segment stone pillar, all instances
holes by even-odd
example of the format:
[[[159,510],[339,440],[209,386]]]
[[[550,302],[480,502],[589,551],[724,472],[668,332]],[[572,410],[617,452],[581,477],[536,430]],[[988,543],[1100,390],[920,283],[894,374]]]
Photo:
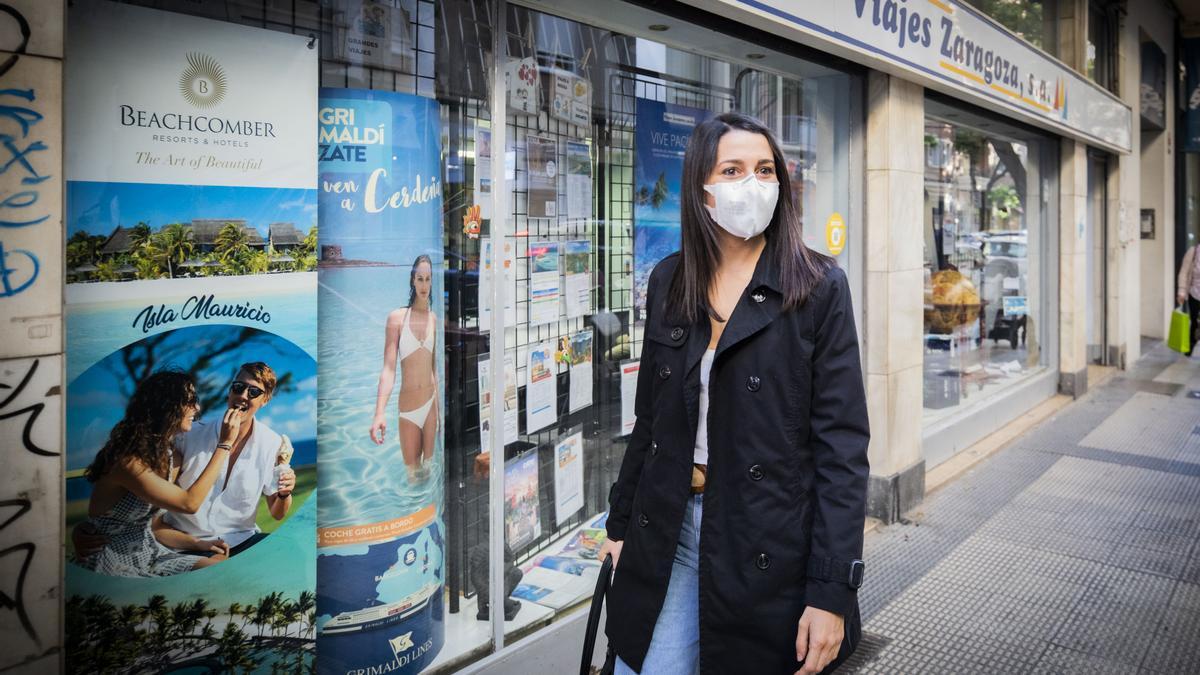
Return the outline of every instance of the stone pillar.
[[[1059,391],[1064,394],[1079,397],[1087,391],[1087,305],[1089,301],[1087,267],[1087,216],[1088,160],[1086,147],[1083,143],[1064,138],[1061,142],[1060,165],[1060,211],[1059,234],[1059,293],[1060,320],[1059,335]]]
[[[1139,240],[1139,224],[1141,172],[1140,93],[1140,39],[1138,22],[1125,14],[1119,14],[1117,67],[1119,97],[1132,109],[1131,152],[1117,157],[1117,171],[1110,173],[1108,196],[1109,236],[1109,330],[1110,340],[1108,363],[1124,369],[1140,359],[1141,297],[1141,262]]]
[[[63,367],[62,307],[63,261],[62,75],[64,0],[8,0],[0,14],[0,132],[4,137],[0,176],[0,442],[5,464],[0,476],[0,603],[0,671],[60,672],[63,555],[62,376]]]
[[[925,470],[921,449],[923,297],[922,224],[924,165],[924,100],[922,87],[872,70],[868,77],[866,140],[866,215],[864,222],[866,281],[864,331],[868,403],[872,434],[869,455],[871,465],[869,515],[890,523],[923,499]]]

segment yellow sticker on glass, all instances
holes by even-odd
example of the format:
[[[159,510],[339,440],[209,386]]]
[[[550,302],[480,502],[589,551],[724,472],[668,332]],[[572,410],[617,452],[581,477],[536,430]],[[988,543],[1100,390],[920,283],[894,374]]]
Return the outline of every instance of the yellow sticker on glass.
[[[825,231],[825,236],[828,252],[834,256],[839,256],[844,249],[846,241],[846,225],[840,213],[834,212],[827,221]]]

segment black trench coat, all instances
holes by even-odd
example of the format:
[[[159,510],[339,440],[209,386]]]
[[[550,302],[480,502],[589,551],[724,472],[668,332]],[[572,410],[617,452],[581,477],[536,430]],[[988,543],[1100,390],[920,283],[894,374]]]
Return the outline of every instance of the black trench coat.
[[[837,664],[849,655],[861,635],[856,590],[847,579],[852,561],[861,558],[868,474],[867,448],[869,431],[858,345],[846,276],[840,268],[832,268],[802,306],[783,312],[780,282],[765,250],[719,341],[710,377],[709,454],[699,552],[700,672],[706,673],[792,674],[801,666],[794,654],[798,621],[808,605],[843,615],[847,629]],[[648,281],[647,316],[635,404],[637,418],[617,480],[609,495],[608,537],[625,542],[608,599],[607,635],[617,655],[640,672],[666,592],[690,487],[699,400],[699,365],[712,333],[707,318],[692,326],[673,323],[664,305],[678,253],[659,262]]]

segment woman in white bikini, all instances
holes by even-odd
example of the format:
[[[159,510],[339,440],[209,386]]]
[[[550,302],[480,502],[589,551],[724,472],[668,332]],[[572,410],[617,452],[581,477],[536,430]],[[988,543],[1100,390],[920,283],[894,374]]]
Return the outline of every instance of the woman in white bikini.
[[[435,362],[436,315],[431,311],[432,263],[428,255],[419,255],[414,262],[410,274],[410,301],[408,306],[394,310],[388,315],[385,337],[384,362],[379,379],[375,415],[369,432],[372,440],[379,446],[385,442],[386,427],[385,410],[395,382],[397,361],[402,366],[399,396],[399,440],[410,483],[421,483],[428,479],[439,423],[437,380]]]

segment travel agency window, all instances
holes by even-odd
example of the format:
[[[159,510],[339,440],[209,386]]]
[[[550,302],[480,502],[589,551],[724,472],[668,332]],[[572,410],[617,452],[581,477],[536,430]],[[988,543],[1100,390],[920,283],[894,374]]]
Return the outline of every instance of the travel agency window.
[[[490,0],[204,0],[153,3],[76,0],[65,84],[68,118],[80,130],[85,120],[129,120],[146,152],[109,161],[107,131],[68,146],[68,350],[75,365],[95,355],[98,367],[70,377],[68,423],[83,440],[71,446],[68,518],[82,519],[88,496],[82,472],[96,449],[89,403],[87,386],[109,385],[121,405],[155,363],[197,372],[205,423],[221,410],[240,363],[264,361],[276,367],[279,385],[257,420],[289,437],[296,483],[292,511],[281,521],[258,512],[256,528],[271,532],[252,552],[160,583],[98,581],[88,571],[68,572],[69,644],[114,650],[104,632],[114,614],[203,599],[209,609],[189,627],[223,636],[216,657],[186,638],[118,655],[130,670],[168,650],[232,667],[412,673],[455,670],[539,629],[588,599],[598,572],[608,496],[633,425],[633,395],[642,343],[646,281],[654,264],[679,247],[679,185],[684,147],[694,125],[727,111],[760,117],[779,137],[810,247],[837,257],[858,293],[861,79],[848,72],[633,5],[572,0],[553,4],[566,17]],[[226,313],[174,332],[172,308],[191,294]],[[98,322],[133,305],[148,307],[136,336],[107,329]],[[129,380],[109,381],[124,363]]]
[[[503,113],[503,143],[498,141],[499,116],[492,124],[493,157],[506,157],[508,175],[496,182],[505,204],[482,229],[485,252],[494,238],[497,254],[483,253],[480,283],[493,283],[487,272],[494,269],[508,303],[490,311],[504,323],[502,345],[489,344],[490,361],[502,360],[511,382],[503,403],[494,378],[490,425],[506,434],[487,456],[502,466],[502,483],[492,483],[491,503],[502,512],[503,559],[494,556],[490,564],[503,566],[504,642],[509,643],[590,599],[599,566],[596,555],[606,536],[607,497],[619,469],[634,422],[633,399],[642,346],[647,282],[654,265],[680,247],[679,198],[684,149],[695,125],[723,112],[743,112],[761,119],[778,134],[810,247],[834,255],[855,279],[859,217],[855,139],[861,117],[861,80],[844,72],[628,3],[554,2],[555,14],[507,4],[504,74],[508,81],[507,100],[491,104]],[[466,510],[460,522],[467,549],[488,540],[483,510]],[[480,445],[464,441],[458,449],[463,467],[475,465]],[[470,373],[480,359],[465,355],[461,368]],[[467,488],[458,501],[473,505],[479,499]],[[481,414],[468,402],[462,411],[464,420]],[[478,306],[486,312],[488,292],[481,292]],[[462,399],[473,401],[473,386],[465,386]]]
[[[1057,193],[1057,146],[1054,139],[992,117],[969,112],[939,98],[927,97],[925,130],[924,235],[924,423],[927,430],[989,406],[1002,395],[1039,374],[1052,371],[1056,356],[1057,316],[1054,245]]]

